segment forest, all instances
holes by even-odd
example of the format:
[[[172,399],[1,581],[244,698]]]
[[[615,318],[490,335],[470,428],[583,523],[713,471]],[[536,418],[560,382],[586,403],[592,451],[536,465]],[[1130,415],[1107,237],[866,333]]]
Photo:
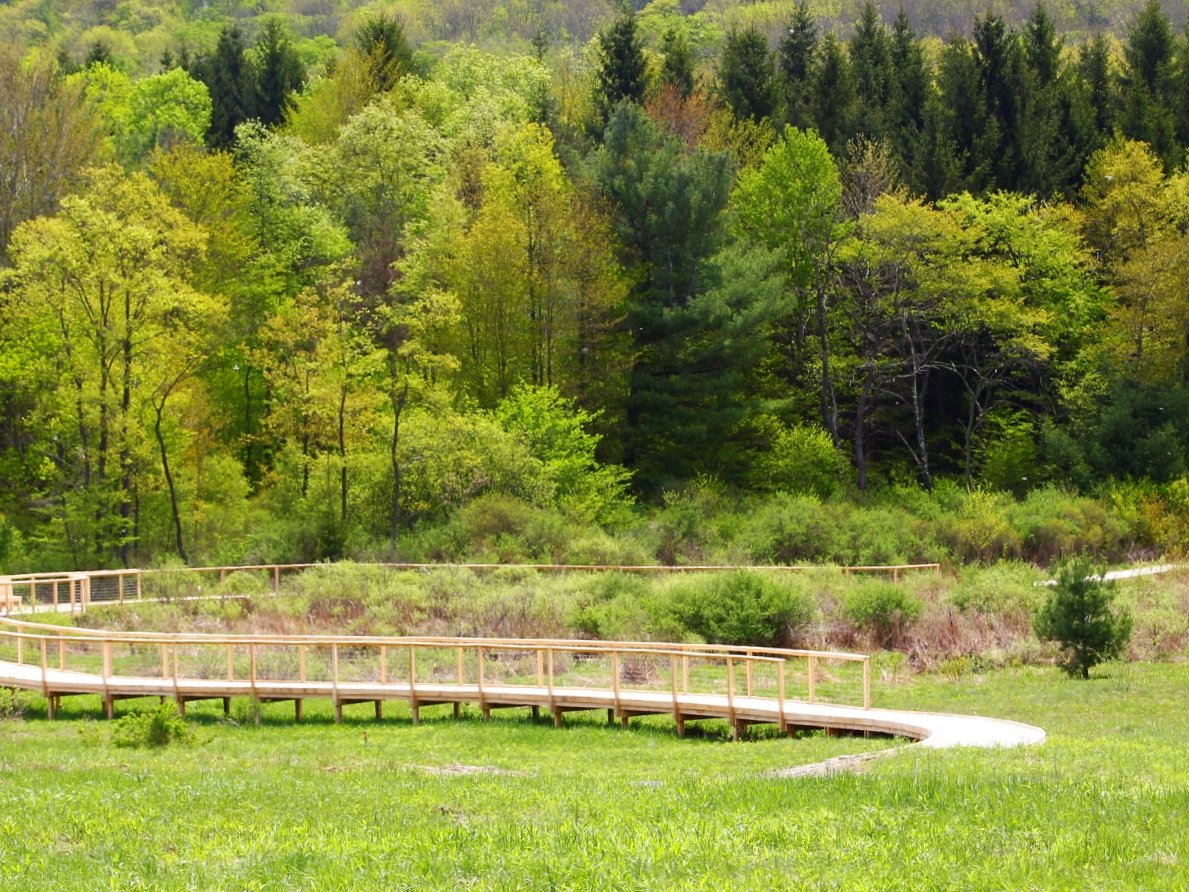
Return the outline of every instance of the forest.
[[[1102,558],[1180,552],[1189,533],[1189,36],[1181,4],[968,5],[946,0],[909,0],[893,14],[872,4],[663,0],[622,8],[603,0],[456,0],[440,3],[8,0],[0,4],[0,571],[353,558],[679,562],[691,560],[1047,560],[1085,549]]]

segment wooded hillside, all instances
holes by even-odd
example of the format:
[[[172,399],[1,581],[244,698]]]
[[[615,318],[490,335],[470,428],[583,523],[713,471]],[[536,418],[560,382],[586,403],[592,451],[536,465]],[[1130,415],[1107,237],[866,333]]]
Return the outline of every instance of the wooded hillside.
[[[0,12],[0,382],[0,568],[454,553],[441,539],[469,505],[470,532],[553,524],[541,543],[639,526],[639,507],[679,506],[689,488],[747,499],[782,494],[830,504],[902,503],[917,488],[942,513],[976,510],[980,494],[1085,496],[1121,525],[1111,549],[1178,550],[1189,499],[1189,38],[1159,5],[1104,4],[1092,19],[1070,6],[967,19],[956,3],[912,3],[892,19],[867,6],[655,2],[632,14],[596,2],[347,4],[17,3]],[[682,559],[659,532],[643,558]],[[1007,555],[973,536],[954,554]]]

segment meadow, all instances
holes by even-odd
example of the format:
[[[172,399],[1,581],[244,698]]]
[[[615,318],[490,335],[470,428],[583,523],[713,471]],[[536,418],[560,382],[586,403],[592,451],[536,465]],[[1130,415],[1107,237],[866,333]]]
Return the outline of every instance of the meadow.
[[[1189,761],[1187,753],[1189,669],[1183,662],[1103,666],[1090,682],[1072,681],[1048,667],[895,676],[876,685],[876,705],[996,715],[1041,725],[1050,733],[1046,745],[1028,749],[931,751],[910,747],[865,764],[864,771],[819,777],[782,778],[773,771],[841,755],[890,748],[895,741],[810,735],[793,741],[761,735],[731,744],[723,726],[707,722],[703,733],[678,741],[667,719],[636,719],[626,732],[577,713],[560,732],[511,710],[484,724],[472,712],[457,722],[428,710],[414,728],[398,710],[377,725],[366,706],[352,708],[343,726],[331,724],[329,704],[311,703],[306,724],[293,725],[289,706],[265,706],[261,725],[252,723],[252,704],[236,701],[228,722],[211,706],[192,704],[188,722],[195,741],[160,749],[117,748],[96,699],[67,699],[61,720],[48,722],[36,697],[22,716],[0,720],[0,889],[644,889],[811,888],[834,889],[1189,889]]]

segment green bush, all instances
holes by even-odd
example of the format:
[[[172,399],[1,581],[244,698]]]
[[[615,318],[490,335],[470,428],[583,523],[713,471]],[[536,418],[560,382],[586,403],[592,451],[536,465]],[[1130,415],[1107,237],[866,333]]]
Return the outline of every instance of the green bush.
[[[816,495],[820,498],[829,498],[844,487],[850,474],[849,461],[834,445],[828,433],[816,425],[795,425],[787,428],[781,427],[774,432],[770,450],[761,456],[756,463],[753,480],[757,487],[765,491]]]
[[[1113,608],[1114,585],[1096,573],[1086,559],[1073,559],[1062,566],[1046,602],[1035,618],[1035,630],[1038,638],[1057,642],[1063,650],[1060,664],[1068,674],[1088,679],[1090,669],[1102,662],[1118,657],[1129,640],[1132,630],[1132,620],[1128,613]]]
[[[1027,619],[1042,601],[1042,594],[1036,584],[1040,579],[1040,574],[1032,565],[1017,561],[1004,561],[987,566],[971,566],[963,568],[960,580],[951,591],[950,600],[962,612],[978,611],[985,614]]]
[[[919,619],[923,611],[923,601],[898,585],[880,581],[865,581],[846,594],[843,609],[844,616],[853,624],[872,633],[881,647],[894,647],[901,639],[906,628]]]
[[[818,563],[833,560],[837,550],[839,532],[832,514],[816,496],[778,495],[758,506],[745,526],[742,535],[750,544],[751,555],[756,560],[768,563],[783,564]]]
[[[794,579],[779,579],[771,575],[749,570],[676,581],[669,593],[672,615],[681,627],[709,642],[740,645],[777,646],[794,641],[813,620],[816,611],[812,599]]]
[[[188,745],[194,741],[193,732],[179,714],[175,705],[169,701],[147,712],[141,711],[134,712],[122,717],[115,722],[112,729],[112,743],[117,747],[138,748],[144,747],[159,748],[175,743]]]

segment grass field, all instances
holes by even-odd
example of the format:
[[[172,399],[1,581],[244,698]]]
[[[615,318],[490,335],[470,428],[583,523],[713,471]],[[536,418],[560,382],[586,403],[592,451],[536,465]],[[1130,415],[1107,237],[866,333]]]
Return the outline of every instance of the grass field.
[[[877,705],[983,713],[1041,724],[1051,735],[1044,747],[1012,751],[928,751],[909,749],[870,764],[863,774],[799,779],[773,779],[768,770],[889,746],[889,741],[813,737],[728,743],[711,726],[703,737],[677,741],[665,720],[637,721],[627,734],[591,719],[569,718],[563,731],[529,723],[518,710],[489,723],[443,719],[412,727],[399,715],[376,726],[364,704],[344,726],[329,724],[329,708],[310,704],[311,721],[295,727],[287,705],[267,706],[259,728],[249,721],[249,704],[235,704],[239,724],[226,723],[197,703],[190,708],[198,743],[155,750],[116,748],[93,700],[66,700],[65,720],[44,721],[33,708],[25,718],[0,721],[0,888],[7,890],[120,889],[792,889],[1189,889],[1189,666],[1181,664],[1107,666],[1090,682],[1069,681],[1055,670],[1030,668],[955,678],[924,677],[878,688]]]

